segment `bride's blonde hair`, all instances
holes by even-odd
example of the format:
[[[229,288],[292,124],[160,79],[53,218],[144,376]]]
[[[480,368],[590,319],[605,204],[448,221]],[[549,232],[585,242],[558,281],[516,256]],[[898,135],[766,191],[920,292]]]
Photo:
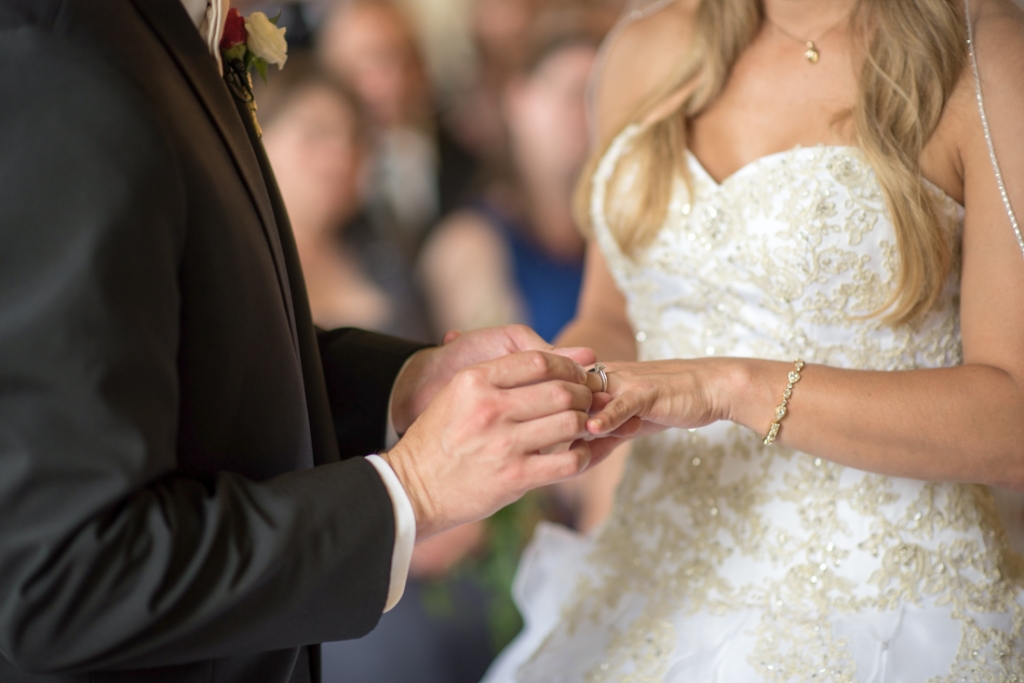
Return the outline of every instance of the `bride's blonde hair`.
[[[953,260],[953,248],[940,224],[939,212],[921,176],[920,157],[964,68],[967,53],[965,21],[952,0],[857,0],[850,19],[855,35],[864,36],[866,57],[859,79],[859,94],[852,112],[856,142],[878,178],[894,224],[900,261],[897,283],[888,301],[876,313],[892,324],[903,324],[930,308],[941,291]],[[651,241],[665,221],[675,179],[689,180],[686,158],[687,120],[703,112],[721,92],[736,60],[757,34],[764,18],[762,0],[700,0],[691,49],[675,74],[636,110],[630,121],[644,122],[667,106],[673,96],[689,88],[686,98],[652,123],[645,123],[618,169],[631,168],[630,187],[641,194],[636,201],[610,203],[606,210],[610,227],[625,253],[633,253]],[[588,163],[576,192],[576,213],[581,225],[588,225],[593,173],[611,141],[605,139]],[[610,181],[613,188],[624,180],[617,172]]]

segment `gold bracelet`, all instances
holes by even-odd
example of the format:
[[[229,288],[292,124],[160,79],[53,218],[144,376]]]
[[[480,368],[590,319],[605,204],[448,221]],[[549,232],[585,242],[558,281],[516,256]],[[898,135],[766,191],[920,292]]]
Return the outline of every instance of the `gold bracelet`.
[[[780,426],[781,421],[787,413],[788,409],[788,402],[792,395],[793,387],[801,378],[801,372],[805,365],[803,360],[797,359],[794,361],[795,369],[788,374],[788,383],[786,388],[783,393],[783,398],[781,403],[776,409],[774,415],[774,420],[771,424],[769,431],[763,442],[766,445],[771,445],[776,439]]]

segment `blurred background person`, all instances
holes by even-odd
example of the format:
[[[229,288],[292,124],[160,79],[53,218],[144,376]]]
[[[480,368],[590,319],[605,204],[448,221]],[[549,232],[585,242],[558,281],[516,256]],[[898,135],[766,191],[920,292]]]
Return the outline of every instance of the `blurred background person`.
[[[474,75],[471,81],[457,93],[448,115],[456,134],[489,168],[504,164],[507,148],[507,136],[502,107],[505,88],[511,78],[520,72],[527,58],[529,32],[534,23],[539,4],[537,0],[473,0],[470,10],[469,33],[475,53]]]
[[[317,67],[309,54],[293,53],[287,67],[257,91],[259,115],[264,131],[263,141],[291,219],[315,323],[324,328],[356,326],[419,340],[430,339],[429,327],[422,313],[423,305],[406,273],[401,252],[376,238],[363,211],[362,188],[368,156],[366,121],[359,104],[344,86]]]
[[[446,219],[432,235],[421,260],[422,276],[437,328],[467,330],[503,322],[525,322],[550,341],[574,314],[582,272],[583,241],[571,216],[572,192],[587,152],[586,88],[601,36],[563,15],[549,26],[541,25],[533,39],[532,52],[506,85],[501,108],[507,133],[508,164],[470,206]]]
[[[510,80],[520,76],[535,47],[531,41],[538,25],[561,15],[575,14],[577,24],[598,35],[606,34],[615,23],[621,12],[625,0],[471,0],[468,27],[470,40],[475,51],[473,67],[474,77],[452,97],[452,104],[446,115],[460,139],[489,166],[507,162],[507,139],[502,111],[506,88]],[[412,2],[430,3],[434,0],[408,0]]]
[[[456,208],[468,196],[478,169],[476,159],[441,125],[414,27],[402,6],[390,0],[341,0],[326,11],[316,40],[322,63],[354,92],[370,117],[373,151],[368,188],[368,207],[379,231],[394,229],[391,239],[402,246],[408,256],[414,259],[425,236],[439,218]]]

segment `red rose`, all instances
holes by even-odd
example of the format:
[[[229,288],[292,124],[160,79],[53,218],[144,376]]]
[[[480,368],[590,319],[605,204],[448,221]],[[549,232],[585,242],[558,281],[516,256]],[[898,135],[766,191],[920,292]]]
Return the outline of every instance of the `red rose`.
[[[238,45],[245,44],[247,39],[247,32],[245,26],[245,20],[236,8],[231,8],[227,15],[222,36],[219,47],[221,51],[226,51]]]

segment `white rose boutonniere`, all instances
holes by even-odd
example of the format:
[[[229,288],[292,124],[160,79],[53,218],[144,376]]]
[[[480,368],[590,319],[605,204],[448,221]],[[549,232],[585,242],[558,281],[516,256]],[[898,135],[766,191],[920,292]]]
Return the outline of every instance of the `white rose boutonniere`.
[[[285,37],[286,28],[279,28],[264,12],[256,11],[244,20],[247,33],[247,46],[257,59],[262,59],[268,64],[278,66],[279,71],[283,67],[287,59],[287,43]]]
[[[262,135],[256,116],[256,104],[253,96],[251,70],[255,69],[265,81],[268,64],[273,64],[282,69],[287,59],[287,44],[285,38],[286,29],[276,27],[277,18],[271,19],[262,12],[254,12],[246,19],[233,7],[227,15],[220,44],[225,79],[234,96],[247,106],[257,135]]]

